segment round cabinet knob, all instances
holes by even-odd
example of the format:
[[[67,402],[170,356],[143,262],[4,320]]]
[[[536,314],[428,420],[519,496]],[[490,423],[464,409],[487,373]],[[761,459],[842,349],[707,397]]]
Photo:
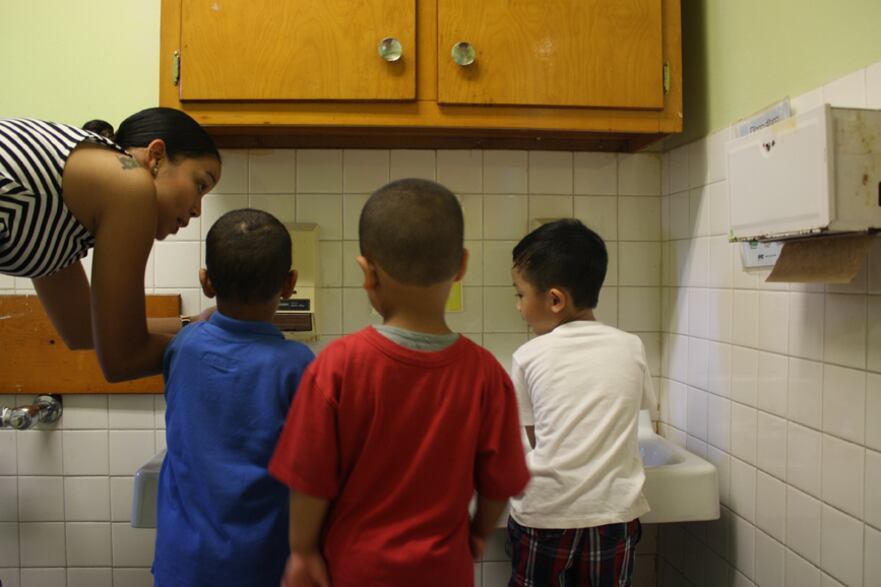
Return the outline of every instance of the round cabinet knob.
[[[403,54],[403,49],[399,40],[392,37],[389,37],[382,39],[378,46],[378,52],[380,57],[387,62],[394,62],[399,60]]]
[[[471,65],[476,60],[476,51],[470,43],[464,41],[460,41],[453,46],[451,51],[451,55],[455,63],[463,67]]]

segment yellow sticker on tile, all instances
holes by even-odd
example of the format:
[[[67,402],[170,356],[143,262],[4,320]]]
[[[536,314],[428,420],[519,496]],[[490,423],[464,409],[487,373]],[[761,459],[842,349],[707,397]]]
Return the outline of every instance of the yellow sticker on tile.
[[[463,309],[462,284],[460,280],[452,284],[452,287],[447,301],[445,311],[451,313],[461,313]]]

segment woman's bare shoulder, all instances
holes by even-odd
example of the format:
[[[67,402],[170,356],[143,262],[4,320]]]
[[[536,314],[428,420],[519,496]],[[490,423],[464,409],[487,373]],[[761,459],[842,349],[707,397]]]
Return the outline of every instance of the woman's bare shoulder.
[[[89,230],[93,230],[96,221],[107,207],[129,206],[142,212],[156,207],[155,189],[151,175],[133,157],[110,149],[95,145],[81,145],[70,156],[64,169],[62,188],[65,202],[70,210]]]

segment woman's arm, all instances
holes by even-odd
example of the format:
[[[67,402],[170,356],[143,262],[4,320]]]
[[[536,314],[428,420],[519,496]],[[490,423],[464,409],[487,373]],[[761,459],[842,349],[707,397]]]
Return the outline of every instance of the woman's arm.
[[[89,284],[81,263],[77,262],[49,276],[33,279],[34,287],[49,318],[68,348],[72,350],[93,349]]]
[[[64,172],[64,199],[79,218],[92,232],[95,238],[91,283],[91,308],[92,338],[105,378],[112,382],[134,379],[161,372],[163,352],[170,339],[168,335],[149,333],[147,326],[144,287],[144,273],[147,259],[155,237],[157,217],[157,201],[152,179],[145,169],[122,165],[118,154],[98,149],[77,149],[69,159]]]

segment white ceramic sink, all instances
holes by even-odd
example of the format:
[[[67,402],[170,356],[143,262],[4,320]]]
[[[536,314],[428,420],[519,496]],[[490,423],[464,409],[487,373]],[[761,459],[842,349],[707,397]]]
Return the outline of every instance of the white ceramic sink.
[[[640,450],[646,477],[643,492],[652,510],[639,519],[644,523],[682,522],[718,519],[720,515],[717,473],[715,466],[704,459],[687,451],[655,433],[647,409],[640,413],[638,434]]]
[[[651,511],[640,518],[643,523],[684,522],[716,519],[720,516],[717,474],[714,465],[676,445],[655,433],[647,409],[640,413],[638,436],[641,455],[645,469],[646,478],[643,492],[651,507]],[[159,473],[165,454],[164,449],[135,473],[131,525],[138,528],[156,528],[156,499]],[[506,526],[507,514],[500,518],[499,527]]]

